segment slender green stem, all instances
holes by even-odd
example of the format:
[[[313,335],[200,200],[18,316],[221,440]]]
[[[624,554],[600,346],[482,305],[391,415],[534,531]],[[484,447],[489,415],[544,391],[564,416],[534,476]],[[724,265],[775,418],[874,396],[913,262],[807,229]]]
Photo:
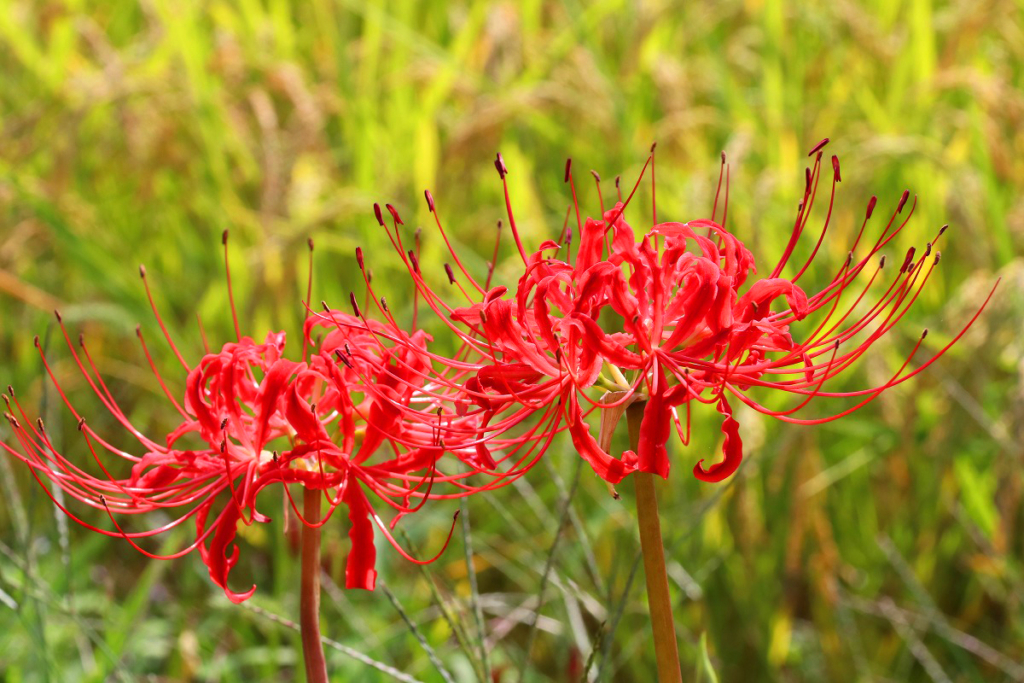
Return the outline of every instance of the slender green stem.
[[[635,485],[637,510],[651,624],[653,632],[659,683],[681,683],[681,672],[669,588],[654,479],[654,474],[645,472],[636,472],[632,475]],[[631,405],[627,410],[627,420],[632,448],[637,451],[645,403],[639,402]]]
[[[307,683],[329,683],[325,658],[321,639],[319,619],[320,591],[320,558],[321,536],[319,527],[302,526],[301,549],[300,626]],[[316,489],[304,488],[303,506],[305,519],[311,522],[320,521],[322,492]]]

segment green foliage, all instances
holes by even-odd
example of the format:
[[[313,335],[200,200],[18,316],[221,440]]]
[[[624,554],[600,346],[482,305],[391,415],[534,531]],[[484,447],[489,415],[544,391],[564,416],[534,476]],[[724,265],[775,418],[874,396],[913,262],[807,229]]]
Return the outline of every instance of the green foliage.
[[[654,139],[657,144],[658,216],[682,220],[708,216],[723,148],[732,162],[728,227],[749,245],[764,270],[782,251],[803,186],[804,152],[826,134],[844,163],[833,226],[808,277],[821,279],[843,262],[869,196],[892,208],[905,187],[918,194],[918,211],[889,258],[950,222],[942,264],[897,337],[873,350],[860,370],[837,387],[884,383],[926,326],[928,349],[942,348],[1002,275],[993,308],[943,361],[850,418],[814,429],[740,416],[748,461],[731,483],[703,486],[687,475],[693,462],[720,447],[717,416],[696,409],[693,445],[673,447],[675,472],[661,491],[683,669],[726,681],[1024,681],[1024,487],[1019,470],[1024,430],[1024,262],[1024,13],[1019,1],[784,3],[780,0],[710,3],[545,0],[493,3],[224,0],[130,3],[0,0],[0,381],[12,383],[62,447],[77,448],[75,424],[44,380],[31,338],[37,333],[93,428],[129,444],[76,378],[49,312],[59,306],[72,329],[86,333],[97,364],[138,426],[158,432],[175,426],[133,334],[138,321],[154,349],[160,337],[135,268],[145,262],[170,330],[190,360],[202,352],[196,313],[213,343],[232,334],[218,239],[230,227],[232,274],[245,332],[287,329],[294,347],[303,310],[307,237],[316,239],[314,299],[344,305],[350,291],[363,292],[352,250],[360,244],[392,308],[411,319],[410,287],[371,213],[372,201],[392,202],[410,226],[424,225],[423,258],[440,286],[444,253],[421,196],[430,187],[441,217],[470,270],[484,273],[503,206],[492,155],[503,152],[524,238],[533,245],[558,233],[571,197],[562,181],[565,155],[573,155],[582,205],[594,214],[598,198],[584,170],[597,169],[607,199],[617,173],[631,186]],[[334,680],[393,681],[389,666],[416,680],[515,681],[522,667],[527,681],[650,680],[654,670],[629,484],[618,502],[586,469],[574,488],[575,457],[563,439],[541,467],[515,486],[470,501],[472,572],[458,544],[423,573],[384,548],[379,564],[393,597],[325,589],[323,622]],[[232,580],[260,584],[250,609],[230,605],[207,579],[197,557],[153,563],[122,544],[64,523],[24,468],[6,458],[0,466],[0,677],[7,681],[280,680],[298,674],[296,633],[270,615],[297,615],[297,558],[279,522],[243,534],[249,561]],[[409,545],[431,555],[446,533],[452,511],[441,506],[403,522]],[[326,530],[327,563],[336,577],[348,548],[343,519]],[[643,226],[652,197],[645,183],[629,219]],[[171,354],[161,349],[157,362],[180,392]],[[807,417],[842,409],[816,402]],[[165,551],[187,541],[171,534]]]

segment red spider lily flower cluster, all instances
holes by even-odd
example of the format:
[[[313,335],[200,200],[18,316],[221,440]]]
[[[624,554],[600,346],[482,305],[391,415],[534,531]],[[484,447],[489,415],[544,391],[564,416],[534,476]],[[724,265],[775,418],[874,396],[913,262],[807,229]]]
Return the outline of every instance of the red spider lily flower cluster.
[[[144,268],[139,268],[156,318],[185,374],[185,397],[178,401],[154,363],[140,329],[137,333],[151,368],[181,423],[163,439],[150,438],[132,424],[99,372],[82,337],[74,345],[58,312],[57,318],[71,356],[96,398],[139,446],[134,452],[119,448],[94,430],[68,399],[37,339],[36,344],[48,375],[77,423],[83,438],[74,455],[57,450],[41,420],[31,420],[11,387],[4,396],[14,440],[2,448],[25,463],[50,498],[75,521],[99,533],[124,539],[146,556],[171,560],[198,549],[212,579],[236,603],[251,597],[256,586],[240,593],[228,587],[229,574],[239,559],[239,547],[233,545],[238,526],[271,521],[257,506],[260,493],[269,485],[281,484],[294,513],[308,527],[324,526],[341,504],[347,506],[351,547],[346,566],[347,588],[375,588],[375,526],[405,558],[423,564],[401,549],[370,503],[374,498],[393,510],[393,521],[424,506],[438,482],[455,482],[455,490],[435,497],[451,498],[470,494],[474,489],[463,482],[472,468],[445,477],[437,463],[444,453],[466,453],[471,462],[478,454],[471,437],[476,432],[466,418],[444,414],[444,405],[423,387],[427,337],[421,332],[407,334],[400,329],[327,308],[306,320],[301,361],[284,358],[285,333],[269,333],[261,344],[243,336],[189,366],[168,334],[151,296]],[[138,543],[191,521],[196,526],[195,540],[175,554],[157,555]],[[322,491],[330,507],[321,520],[303,519],[288,485]],[[61,503],[44,480],[86,506],[106,511],[113,528],[98,527]],[[172,515],[173,521],[143,531],[133,530],[124,519],[157,511]],[[110,465],[110,456],[128,465]]]
[[[905,316],[939,263],[938,241],[946,226],[920,251],[910,248],[886,285],[880,284],[886,257],[880,254],[904,228],[917,206],[906,191],[871,246],[857,253],[877,200],[872,197],[847,259],[823,288],[810,294],[798,284],[823,244],[832,216],[840,169],[838,157],[831,157],[831,187],[826,216],[809,257],[790,275],[783,275],[807,226],[818,194],[825,139],[811,151],[804,193],[786,250],[767,276],[755,279],[754,256],[725,226],[728,179],[721,223],[716,222],[718,192],[711,218],[680,223],[656,221],[638,240],[623,214],[638,186],[598,219],[581,219],[569,162],[564,177],[572,189],[577,231],[565,226],[559,241],[547,240],[531,255],[524,248],[515,222],[502,155],[494,162],[504,186],[507,217],[524,268],[514,290],[492,285],[490,271],[483,287],[471,277],[451,247],[429,190],[425,199],[466,286],[448,263],[444,271],[467,303],[450,305],[424,281],[415,252],[403,250],[396,210],[388,206],[395,220],[388,229],[378,206],[377,215],[406,264],[420,297],[462,341],[457,374],[440,373],[437,380],[464,414],[473,414],[464,404],[471,403],[480,417],[478,445],[483,451],[489,439],[538,414],[546,432],[567,429],[578,452],[602,478],[614,485],[634,470],[668,476],[670,465],[666,444],[673,429],[688,444],[693,402],[712,405],[723,416],[724,458],[706,468],[701,458],[692,469],[697,479],[716,483],[734,474],[742,461],[742,443],[730,400],[737,400],[766,415],[801,424],[817,424],[843,417],[924,370],[960,338],[980,312],[947,344],[911,368],[928,330],[924,331],[899,369],[884,383],[854,392],[826,391],[824,384],[850,367]],[[609,453],[610,433],[628,405],[642,401],[644,409],[637,452]],[[792,415],[817,397],[846,398],[855,403],[825,418],[801,419]],[[770,409],[751,396],[750,389],[781,389],[797,399],[796,406],[780,411]],[[587,420],[597,410],[601,418],[599,438],[592,436]],[[810,329],[796,338],[790,327],[799,321]],[[651,165],[653,196],[653,149],[640,179]]]
[[[905,191],[874,243],[860,245],[877,203],[873,196],[847,258],[824,288],[810,294],[798,284],[826,239],[840,176],[838,157],[831,157],[831,185],[826,216],[809,257],[796,269],[790,263],[818,197],[825,140],[811,151],[803,198],[782,256],[766,277],[757,278],[753,254],[725,228],[728,180],[720,223],[717,192],[710,219],[659,223],[653,206],[652,226],[638,237],[623,215],[649,166],[654,194],[654,149],[629,195],[595,218],[581,218],[569,163],[564,174],[572,190],[577,229],[564,225],[558,241],[548,240],[528,254],[518,232],[501,155],[494,162],[504,186],[507,219],[523,266],[514,288],[492,285],[498,243],[483,283],[473,277],[453,249],[429,190],[425,200],[454,262],[443,267],[449,283],[463,299],[451,304],[423,277],[418,230],[410,249],[402,237],[403,222],[393,206],[373,208],[415,285],[413,331],[404,330],[372,285],[361,248],[355,253],[376,318],[351,296],[351,314],[324,306],[306,317],[300,361],[284,357],[285,334],[269,333],[261,344],[240,334],[232,300],[236,339],[191,367],[174,345],[154,304],[156,321],[187,376],[181,402],[160,375],[139,332],[149,365],[182,423],[162,440],[150,439],[132,424],[101,377],[81,337],[77,348],[60,322],[71,357],[101,404],[139,445],[134,453],[117,447],[90,427],[70,403],[40,348],[47,371],[84,437],[75,457],[58,451],[41,422],[30,419],[11,389],[5,397],[15,442],[1,447],[25,463],[53,500],[74,520],[101,533],[122,538],[153,558],[138,542],[192,521],[196,540],[167,559],[198,549],[214,581],[236,602],[253,594],[229,589],[228,576],[239,559],[237,527],[270,521],[257,507],[259,495],[267,485],[280,484],[302,524],[319,528],[344,504],[348,511],[351,550],[345,571],[348,588],[374,588],[376,528],[403,557],[421,563],[400,548],[370,500],[392,510],[392,523],[426,504],[505,486],[532,469],[559,432],[568,431],[577,452],[611,485],[636,471],[669,476],[667,442],[673,431],[688,444],[693,403],[709,404],[721,415],[725,457],[708,467],[699,459],[693,469],[696,478],[715,483],[734,474],[742,461],[742,443],[732,406],[737,400],[766,415],[801,424],[825,423],[850,413],[927,368],[963,335],[985,305],[952,340],[912,367],[927,331],[887,382],[857,391],[826,391],[827,382],[849,368],[906,315],[939,263],[938,243],[945,227],[919,252],[911,247],[898,267],[886,266],[882,251],[902,232],[916,205]],[[613,455],[610,436],[625,409],[640,402],[644,409],[637,449]],[[444,355],[416,325],[415,310],[423,302],[459,342],[456,352]],[[293,485],[323,492],[330,508],[321,520],[302,519],[289,490]],[[113,528],[97,527],[59,503],[44,479],[87,506],[107,512]],[[841,398],[850,404],[830,416],[810,419],[793,416],[814,399]],[[122,520],[155,511],[173,514],[172,522],[139,532]],[[795,406],[772,411],[753,396],[772,388],[795,396]],[[596,438],[587,420],[601,417]],[[108,467],[109,456],[129,464]]]

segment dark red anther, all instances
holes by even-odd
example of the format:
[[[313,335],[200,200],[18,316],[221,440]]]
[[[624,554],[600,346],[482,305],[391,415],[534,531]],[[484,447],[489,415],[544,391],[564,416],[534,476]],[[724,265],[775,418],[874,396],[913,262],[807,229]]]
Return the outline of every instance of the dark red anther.
[[[884,267],[886,260],[886,256],[882,255],[879,262],[879,267],[880,269]]]
[[[35,334],[33,342],[35,347],[38,348],[40,347],[40,343],[39,336]]]
[[[935,256],[933,262],[933,266],[938,264],[941,259],[941,253],[940,251],[936,251]]]
[[[948,229],[949,225],[945,223],[940,229],[938,235],[940,236]]]
[[[366,271],[366,278],[368,283],[372,283],[373,279],[373,273],[372,268],[367,268]]]
[[[392,216],[395,222],[399,225],[404,225],[404,224],[399,215],[396,209],[390,204],[386,204],[386,207]]]
[[[44,432],[45,434],[45,426],[43,421],[41,417],[40,417],[38,418],[37,419],[37,426],[40,432]]]
[[[139,268],[139,273],[141,278],[145,279],[146,275],[146,269],[144,265],[140,263]]]
[[[444,268],[449,280],[450,284],[455,284],[455,278],[451,267],[449,263],[445,263]]]
[[[413,250],[409,250],[408,255],[413,267],[414,272],[419,273],[420,269],[417,256]]]
[[[84,348],[84,334],[79,332],[78,341],[79,346]]]
[[[868,203],[865,220],[867,220],[871,218],[874,209],[877,203],[877,197],[873,195]]]
[[[137,336],[137,337],[142,338],[141,326],[142,325],[138,324],[135,327],[135,332]]]
[[[60,323],[62,322],[62,317],[59,311],[60,310],[55,309],[53,312],[59,324]]]
[[[77,427],[79,431],[83,431],[85,426],[86,420],[83,416],[82,418],[80,418],[78,422]]]
[[[617,175],[615,178],[615,185],[616,189],[619,189],[620,185],[621,176]],[[723,160],[724,158],[724,151],[723,153]]]
[[[389,311],[388,305],[386,301],[385,297],[382,296],[380,299],[380,303],[382,308],[385,313],[388,313]]]
[[[569,182],[571,171],[571,165],[572,161],[571,157],[566,159],[564,178],[564,182]]]
[[[375,216],[378,222],[381,227],[385,227],[385,224],[383,218],[381,209],[378,203],[374,203],[373,207]]]
[[[921,340],[924,340],[928,335],[928,328],[925,328],[922,333],[921,338]]]
[[[820,151],[829,143],[830,139],[827,137],[825,137],[811,149],[807,156],[809,157],[813,156]]]
[[[910,247],[907,253],[904,261],[901,267],[900,271],[901,273],[905,272],[913,260],[916,250],[914,247]]]
[[[908,200],[909,196],[909,190],[905,190],[902,195],[900,201],[898,205],[897,213],[901,213],[904,207]]]
[[[362,271],[364,268],[364,262],[363,253],[361,247],[357,246],[355,250],[355,254],[358,266]]]
[[[307,239],[307,244],[310,251],[314,251],[314,241],[312,237],[311,237]]]
[[[834,155],[832,157],[832,164],[834,171],[834,182],[841,182],[841,178],[839,161],[838,156]]]
[[[7,388],[7,392],[12,399],[15,395],[15,392],[12,385],[8,385]]]
[[[811,169],[805,166],[805,195],[809,194],[811,187]]]
[[[359,307],[355,296],[353,292],[350,292],[350,302],[354,312],[355,317],[361,317],[361,312]]]
[[[932,244],[933,243],[929,242],[926,245],[926,249],[924,255],[926,257],[931,254],[932,248]]]
[[[907,269],[907,273],[912,275],[917,265],[917,262],[913,262],[911,263],[910,263]]]
[[[602,181],[600,176],[595,170],[591,170],[590,172],[596,181],[598,182]]]
[[[723,150],[721,153],[721,161],[723,165],[726,163],[726,152]]]
[[[227,245],[229,233],[229,229],[225,229],[222,233],[222,245]]]
[[[228,418],[222,419],[221,423],[220,428],[223,432],[226,428],[228,424],[228,419],[226,419]]]
[[[424,190],[424,194],[428,207],[428,209],[432,214],[435,210],[434,200],[430,190]]]
[[[500,153],[498,153],[494,162],[495,167],[497,170],[501,179],[504,180],[508,172],[502,156]]]

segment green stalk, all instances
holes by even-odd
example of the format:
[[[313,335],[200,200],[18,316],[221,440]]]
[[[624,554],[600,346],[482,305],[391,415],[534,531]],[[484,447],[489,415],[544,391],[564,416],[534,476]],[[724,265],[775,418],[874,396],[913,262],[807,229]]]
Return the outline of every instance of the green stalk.
[[[635,485],[637,512],[645,574],[651,626],[653,632],[659,683],[681,683],[681,672],[669,588],[654,479],[654,473],[636,472],[632,475]],[[627,421],[632,449],[637,452],[645,402],[636,402],[627,408]]]
[[[321,538],[320,527],[302,527],[301,548],[300,625],[303,653],[308,683],[328,683],[329,681],[321,639],[319,619],[320,591],[320,560]],[[322,491],[303,487],[303,516],[310,522],[320,521]]]

